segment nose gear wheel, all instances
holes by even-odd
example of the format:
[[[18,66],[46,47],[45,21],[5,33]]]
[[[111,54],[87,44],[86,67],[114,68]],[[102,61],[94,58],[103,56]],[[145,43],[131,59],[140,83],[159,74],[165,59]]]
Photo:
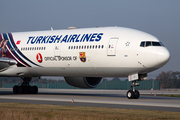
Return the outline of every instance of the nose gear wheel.
[[[135,86],[139,86],[139,83],[135,82],[137,81],[132,81],[132,85],[131,86],[132,90],[128,90],[126,95],[128,99],[138,99],[140,96],[140,94],[138,90],[135,90]]]

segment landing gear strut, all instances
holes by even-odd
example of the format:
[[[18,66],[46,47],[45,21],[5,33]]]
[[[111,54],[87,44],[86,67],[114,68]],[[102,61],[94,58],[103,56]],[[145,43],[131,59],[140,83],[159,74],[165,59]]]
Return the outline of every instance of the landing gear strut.
[[[131,90],[128,91],[126,95],[128,99],[138,99],[140,95],[139,91],[137,90],[135,90],[135,86],[139,86],[139,82],[138,84],[137,81],[132,81]]]
[[[15,85],[13,88],[13,93],[18,94],[18,93],[23,94],[32,94],[30,93],[34,94],[37,94],[38,90],[38,87],[36,86],[30,86],[29,83],[30,82],[32,78],[28,77],[22,77],[20,78],[24,81],[19,85]]]

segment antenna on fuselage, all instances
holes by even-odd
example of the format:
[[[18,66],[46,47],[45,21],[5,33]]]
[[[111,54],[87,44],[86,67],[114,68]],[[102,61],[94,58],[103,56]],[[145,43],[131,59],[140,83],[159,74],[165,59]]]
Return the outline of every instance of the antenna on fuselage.
[[[51,26],[51,31],[53,31],[53,28]]]

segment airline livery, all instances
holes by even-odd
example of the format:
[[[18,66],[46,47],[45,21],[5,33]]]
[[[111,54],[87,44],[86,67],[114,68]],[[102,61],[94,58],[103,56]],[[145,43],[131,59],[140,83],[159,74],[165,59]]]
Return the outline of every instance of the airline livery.
[[[139,91],[135,90],[135,86],[139,86],[138,81],[145,80],[147,79],[147,73],[155,70],[166,64],[170,58],[170,53],[157,38],[147,33],[129,28],[117,27],[101,27],[99,28],[89,28],[77,29],[73,28],[65,30],[38,31],[34,32],[26,32],[4,33],[0,33],[0,76],[5,77],[21,77],[23,81],[20,85],[16,85],[12,88],[14,93],[31,93],[36,94],[38,90],[37,86],[30,86],[29,83],[32,77],[51,76],[64,76],[66,82],[70,85],[81,88],[93,88],[99,86],[102,81],[102,77],[127,77],[132,83],[131,87],[132,89],[127,92],[127,97],[130,99],[138,99],[140,95]]]

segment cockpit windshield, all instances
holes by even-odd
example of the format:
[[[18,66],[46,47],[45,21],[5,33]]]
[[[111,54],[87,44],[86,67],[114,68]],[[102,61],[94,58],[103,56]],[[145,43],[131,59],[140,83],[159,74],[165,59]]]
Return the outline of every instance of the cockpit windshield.
[[[164,46],[161,42],[147,41],[142,41],[140,45],[140,47],[144,47],[153,46]]]

